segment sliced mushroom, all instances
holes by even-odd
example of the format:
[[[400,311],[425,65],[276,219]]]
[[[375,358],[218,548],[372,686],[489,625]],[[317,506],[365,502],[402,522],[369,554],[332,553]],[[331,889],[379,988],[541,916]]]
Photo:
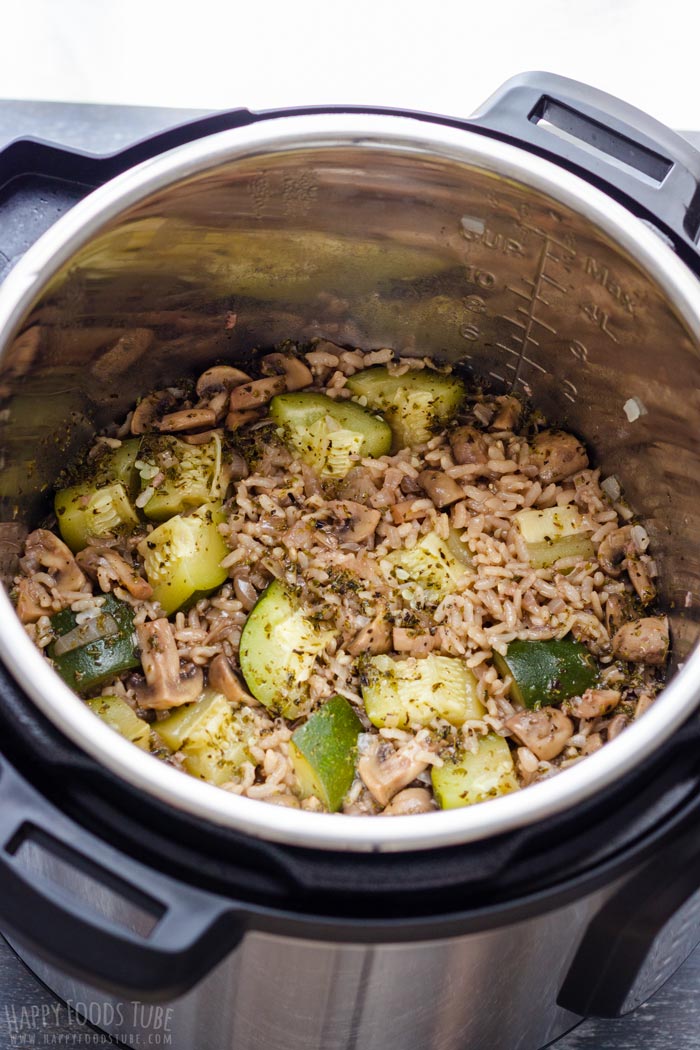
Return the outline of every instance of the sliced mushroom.
[[[340,524],[336,532],[341,543],[346,542],[360,543],[365,541],[374,533],[381,518],[381,512],[354,501],[348,500],[336,500],[329,503],[329,507]]]
[[[624,563],[633,546],[631,526],[627,525],[613,531],[603,538],[599,546],[597,554],[598,562],[605,573],[612,577],[619,577],[624,567]]]
[[[208,675],[209,686],[222,693],[230,702],[250,706],[258,706],[258,702],[244,687],[239,677],[234,670],[229,659],[221,652],[214,658],[209,666]]]
[[[465,424],[451,432],[449,439],[453,457],[456,463],[460,465],[483,465],[488,463],[488,445],[484,436],[477,428]]]
[[[43,616],[50,615],[53,611],[51,597],[49,593],[38,581],[23,577],[18,580],[17,589],[16,611],[22,623],[34,623]]]
[[[338,485],[336,490],[338,497],[359,502],[367,503],[377,492],[377,487],[374,483],[372,474],[367,468],[359,465],[352,468],[345,477]]]
[[[253,381],[234,388],[231,392],[229,400],[230,412],[254,409],[258,409],[266,405],[274,396],[283,393],[287,390],[286,380],[284,376],[276,375]]]
[[[286,389],[291,392],[303,389],[313,383],[312,373],[305,363],[298,358],[280,353],[273,353],[265,356],[261,362],[261,370],[265,376],[275,376],[284,375],[286,383]]]
[[[647,711],[653,704],[655,697],[651,694],[643,691],[639,696],[636,703],[634,715],[635,719],[639,717]]]
[[[589,462],[585,447],[573,434],[559,430],[543,430],[534,439],[531,445],[531,460],[538,468],[538,478],[543,484],[557,483],[586,468]]]
[[[628,724],[628,719],[626,715],[622,714],[618,714],[613,718],[608,726],[607,733],[608,741],[611,741],[617,737]]]
[[[120,583],[132,596],[140,600],[149,600],[153,594],[153,588],[121,555],[111,548],[91,545],[77,554],[76,559],[78,564],[89,576],[97,581],[103,591],[111,590],[110,584],[114,582]]]
[[[251,378],[247,373],[237,368],[226,365],[218,365],[207,369],[199,378],[196,385],[196,393],[200,398],[208,399],[221,392],[229,392],[236,387],[250,382]]]
[[[523,406],[516,396],[510,395],[506,395],[495,398],[496,412],[490,424],[490,429],[495,430],[513,431],[517,427],[522,411]]]
[[[582,696],[573,698],[569,705],[571,713],[576,717],[591,719],[601,717],[609,713],[620,703],[621,694],[618,690],[598,689],[591,688],[585,691]]]
[[[382,807],[386,806],[395,795],[419,776],[427,767],[427,763],[404,752],[395,750],[391,743],[375,736],[366,752],[361,755],[357,767],[359,775],[374,798]]]
[[[248,410],[238,410],[229,412],[226,417],[225,422],[226,429],[231,430],[237,430],[246,424],[251,423],[260,418],[260,411],[250,409]]]
[[[347,646],[347,651],[353,656],[358,656],[364,653],[375,655],[387,653],[391,650],[392,640],[391,626],[386,616],[386,603],[380,603],[374,616],[369,623],[358,632]]]
[[[607,596],[605,607],[605,617],[608,633],[611,638],[629,617],[629,601],[627,597],[623,595],[614,593]]]
[[[645,605],[649,604],[656,598],[656,588],[652,580],[649,570],[648,563],[645,559],[635,556],[630,553],[627,558],[626,563],[626,567],[629,578],[642,604]]]
[[[257,601],[259,596],[257,591],[250,579],[248,574],[249,570],[246,568],[239,573],[235,573],[233,577],[233,584],[236,597],[242,604],[244,611],[248,612],[252,610]]]
[[[397,652],[409,653],[417,658],[428,655],[436,647],[438,639],[429,633],[418,633],[408,628],[394,626],[392,634],[392,647]]]
[[[155,420],[166,413],[175,405],[175,397],[167,390],[158,390],[141,399],[134,410],[132,415],[130,427],[132,435],[144,434],[153,429]]]
[[[646,617],[624,624],[617,632],[612,640],[613,652],[619,658],[629,662],[642,663],[654,666],[662,666],[666,659],[669,646],[669,628],[667,616],[661,617]]]
[[[442,471],[432,470],[424,470],[418,475],[418,480],[424,490],[436,507],[441,508],[449,506],[464,498],[464,492],[458,482]]]
[[[432,511],[427,500],[416,497],[394,504],[390,508],[391,517],[394,524],[401,524],[426,517]]]
[[[145,681],[133,687],[138,705],[147,709],[164,710],[194,701],[200,695],[203,685],[203,671],[192,664],[188,671],[182,672],[176,642],[168,619],[163,618],[136,626],[136,631]]]
[[[512,734],[540,760],[549,761],[557,756],[563,751],[574,732],[573,722],[559,709],[552,707],[544,707],[535,711],[524,710],[516,713],[506,720],[505,724]]]
[[[213,409],[206,407],[197,407],[185,409],[164,415],[160,420],[153,424],[156,430],[168,432],[174,432],[214,426],[217,420],[216,413]]]
[[[57,536],[48,530],[38,529],[29,534],[25,543],[25,553],[20,563],[26,574],[30,576],[41,568],[53,577],[59,591],[75,592],[84,589],[87,580],[77,564],[74,556],[66,544]]]
[[[411,815],[430,812],[434,808],[430,792],[425,788],[408,788],[399,792],[383,810],[381,815],[392,816]]]
[[[223,432],[219,429],[210,429],[208,430],[192,434],[182,434],[180,440],[192,445],[198,446],[210,442],[216,435],[221,436]]]

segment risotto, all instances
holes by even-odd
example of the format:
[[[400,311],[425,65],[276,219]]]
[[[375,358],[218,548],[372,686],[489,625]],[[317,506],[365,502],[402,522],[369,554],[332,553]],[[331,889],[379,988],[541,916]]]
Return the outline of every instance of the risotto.
[[[320,342],[259,355],[249,373],[220,363],[197,379],[146,394],[122,423],[102,433],[57,486],[54,517],[28,536],[14,593],[18,615],[55,670],[112,729],[181,771],[248,798],[315,811],[397,815],[477,804],[551,776],[607,744],[650,705],[661,686],[669,646],[668,621],[655,610],[656,570],[647,533],[625,502],[616,477],[601,478],[577,435],[551,428],[539,413],[511,395],[492,396],[471,388],[457,373],[431,360],[401,359],[389,349],[365,352]]]

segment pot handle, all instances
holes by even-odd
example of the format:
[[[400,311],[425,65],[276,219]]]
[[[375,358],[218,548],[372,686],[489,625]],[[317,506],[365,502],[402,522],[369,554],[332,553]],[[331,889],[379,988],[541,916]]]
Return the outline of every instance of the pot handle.
[[[29,785],[2,755],[0,759],[0,924],[4,932],[28,945],[38,955],[81,979],[142,999],[166,999],[182,995],[202,978],[239,942],[245,931],[246,917],[235,902],[192,887],[138,862],[132,857],[113,848],[63,814]]]
[[[700,794],[697,790],[675,820],[673,829],[665,829],[663,844],[644,867],[622,882],[592,920],[580,944],[560,991],[557,1002],[560,1007],[582,1016],[613,1018],[630,1013],[659,990],[683,963],[700,941]]]
[[[697,261],[697,240],[700,229],[700,153],[684,138],[647,114],[613,96],[571,79],[544,72],[530,72],[508,79],[469,120],[472,125],[523,145],[583,176],[659,227],[683,246],[692,248]]]

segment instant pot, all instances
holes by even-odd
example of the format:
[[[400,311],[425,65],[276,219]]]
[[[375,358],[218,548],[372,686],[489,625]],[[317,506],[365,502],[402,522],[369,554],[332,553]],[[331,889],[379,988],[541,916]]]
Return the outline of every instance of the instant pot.
[[[138,395],[219,361],[245,362],[256,347],[314,338],[460,362],[475,383],[497,393],[516,391],[586,439],[605,475],[614,475],[652,537],[664,607],[672,623],[673,661],[669,683],[653,707],[605,748],[556,777],[480,806],[391,819],[315,814],[243,799],[185,776],[119,738],[68,690],[28,640],[5,592],[0,593],[0,924],[37,975],[91,1021],[130,1044],[160,1041],[183,1050],[535,1050],[588,1015],[616,1016],[635,1008],[667,979],[700,939],[700,655],[696,648],[700,594],[700,156],[679,136],[620,101],[563,78],[537,73],[512,79],[469,120],[380,109],[342,108],[220,114],[165,133],[111,158],[82,157],[41,143],[17,141],[3,154],[0,249],[11,268],[0,292],[1,562],[9,586],[25,532],[48,514],[54,477],[96,429],[123,413]],[[39,201],[45,215],[71,209],[30,248]]]

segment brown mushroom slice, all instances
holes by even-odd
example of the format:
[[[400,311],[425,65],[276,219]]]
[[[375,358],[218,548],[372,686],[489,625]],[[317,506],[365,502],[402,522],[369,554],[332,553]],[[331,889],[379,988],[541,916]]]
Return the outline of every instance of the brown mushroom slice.
[[[617,631],[612,641],[613,652],[618,658],[633,663],[640,663],[656,666],[664,665],[669,647],[669,628],[667,616],[661,617],[646,617],[625,624]]]
[[[221,652],[212,660],[208,670],[208,682],[211,687],[221,693],[232,703],[246,705],[251,707],[259,706],[258,701],[246,690],[228,658]]]
[[[373,797],[382,807],[386,806],[395,795],[419,776],[427,767],[427,763],[402,751],[396,751],[392,744],[378,737],[373,737],[369,747],[360,757],[357,767],[359,775]]]
[[[457,465],[484,465],[488,463],[488,445],[484,436],[476,427],[465,425],[454,429],[450,434],[449,439],[453,457]]]
[[[543,430],[533,440],[531,446],[531,462],[538,467],[538,479],[544,484],[557,483],[588,467],[589,463],[586,449],[575,435],[561,430]]]
[[[287,390],[286,380],[284,376],[276,375],[253,381],[234,388],[231,392],[229,400],[229,406],[230,412],[258,409],[266,405],[274,396],[283,393]]]
[[[307,365],[298,358],[280,353],[273,353],[265,356],[261,362],[261,370],[265,376],[285,376],[286,390],[290,392],[298,391],[313,384],[313,376]]]
[[[374,482],[372,473],[365,467],[359,465],[351,468],[347,475],[339,483],[336,490],[338,497],[366,503],[376,494],[378,490]]]
[[[196,393],[201,398],[208,399],[221,392],[229,393],[236,387],[251,382],[251,377],[245,372],[230,365],[217,365],[206,370],[199,378],[196,385]]]
[[[25,554],[19,563],[29,577],[41,567],[53,577],[59,591],[77,592],[85,588],[86,578],[77,563],[73,554],[65,543],[50,530],[38,529],[30,533],[25,542]]]
[[[426,517],[432,510],[429,501],[423,498],[415,497],[392,505],[389,509],[394,524],[401,524]]]
[[[207,443],[217,436],[221,437],[223,432],[219,429],[210,429],[205,431],[201,431],[193,434],[183,433],[179,439],[189,444],[197,446]]]
[[[612,577],[619,577],[624,567],[624,562],[633,546],[631,526],[626,525],[606,535],[600,543],[597,553],[598,562],[605,573]]]
[[[336,532],[341,543],[347,542],[360,543],[369,539],[374,533],[381,518],[381,512],[357,502],[349,500],[336,500],[329,502],[328,506],[340,524]]]
[[[517,712],[505,721],[505,727],[540,760],[549,761],[556,757],[563,751],[574,732],[573,722],[561,711],[554,707],[543,707],[536,711],[525,710]]]
[[[133,687],[138,705],[144,709],[165,710],[192,702],[200,695],[203,687],[203,671],[193,665],[186,673],[181,670],[178,650],[170,624],[166,618],[137,625],[136,632],[145,681]]]
[[[431,812],[434,808],[430,791],[425,788],[406,788],[398,793],[382,812],[382,816],[400,816]]]
[[[629,598],[625,595],[613,593],[608,596],[605,605],[605,620],[608,633],[611,638],[624,623],[629,618],[630,606]]]
[[[237,430],[249,423],[252,423],[260,418],[260,412],[256,410],[250,409],[248,410],[238,410],[229,412],[226,417],[225,422],[226,429],[231,430]]]
[[[24,577],[19,579],[17,586],[16,611],[21,622],[25,624],[34,623],[43,616],[51,615],[53,611],[50,594],[46,590],[38,581]]]
[[[458,482],[442,471],[434,470],[424,470],[418,475],[418,480],[424,490],[435,506],[440,509],[451,505],[464,498],[464,492]]]
[[[570,711],[576,717],[587,719],[602,717],[614,709],[620,702],[622,693],[616,690],[591,688],[585,691],[582,696],[573,698],[569,704]]]
[[[626,567],[629,578],[642,604],[647,605],[651,603],[656,597],[656,588],[652,580],[649,570],[648,563],[644,560],[630,554],[626,561]]]
[[[418,633],[410,628],[394,627],[392,633],[392,648],[398,653],[407,653],[415,657],[425,656],[433,651],[438,643],[437,637],[427,633]]]
[[[175,397],[167,390],[156,390],[140,400],[133,412],[130,425],[132,435],[139,435],[144,434],[152,430],[156,419],[175,405]]]
[[[175,432],[185,430],[190,430],[203,427],[211,427],[215,425],[217,418],[215,411],[209,407],[196,407],[182,410],[164,415],[160,420],[154,423],[155,429],[166,432]]]
[[[392,633],[391,626],[386,616],[386,604],[382,602],[378,605],[376,613],[369,623],[358,632],[347,646],[347,652],[354,656],[359,656],[364,653],[371,655],[378,655],[390,652],[392,644]]]
[[[613,718],[608,726],[607,733],[608,742],[614,740],[627,726],[629,721],[626,715],[621,713],[617,715]]]
[[[110,581],[119,583],[134,597],[140,600],[149,600],[153,594],[153,588],[121,555],[111,548],[96,546],[89,546],[76,555],[76,560],[79,565],[89,576],[97,581],[104,592],[112,589],[109,585]]]
[[[513,395],[503,395],[495,399],[496,411],[494,416],[490,424],[490,429],[502,431],[512,431],[517,427],[523,408],[522,403]]]

